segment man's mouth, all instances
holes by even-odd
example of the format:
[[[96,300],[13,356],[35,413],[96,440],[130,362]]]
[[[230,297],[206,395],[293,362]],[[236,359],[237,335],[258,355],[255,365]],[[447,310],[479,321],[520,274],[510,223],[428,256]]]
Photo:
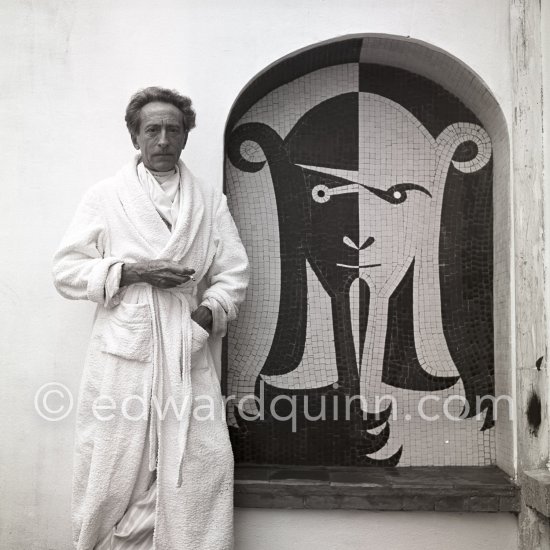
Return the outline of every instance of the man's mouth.
[[[380,264],[358,265],[352,265],[337,263],[336,266],[341,267],[352,269],[367,268],[374,267],[378,267],[382,265]]]

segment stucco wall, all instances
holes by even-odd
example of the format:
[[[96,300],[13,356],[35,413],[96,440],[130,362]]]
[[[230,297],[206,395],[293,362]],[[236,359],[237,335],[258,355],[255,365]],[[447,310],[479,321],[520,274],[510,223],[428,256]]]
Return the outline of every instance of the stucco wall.
[[[165,0],[155,5],[143,0],[112,2],[104,0],[5,0],[0,7],[0,29],[2,89],[0,143],[4,158],[0,164],[2,214],[0,236],[3,257],[0,278],[2,336],[0,340],[0,382],[4,392],[0,405],[3,439],[0,490],[3,497],[0,547],[14,550],[51,549],[62,550],[70,547],[70,480],[74,413],[57,422],[47,422],[36,413],[33,402],[36,390],[45,383],[61,382],[76,396],[93,310],[91,304],[66,302],[53,291],[50,275],[50,259],[80,197],[91,184],[117,170],[133,152],[123,122],[123,111],[130,94],[140,87],[157,84],[174,87],[193,96],[199,119],[184,156],[192,170],[206,178],[222,181],[223,128],[232,103],[248,80],[278,58],[307,45],[341,35],[371,32],[409,36],[434,44],[465,62],[485,81],[498,100],[507,119],[511,120],[512,101],[510,88],[508,3],[500,0],[464,0],[459,3],[442,0],[339,0],[236,0],[228,3],[222,0]],[[512,516],[407,515],[363,513],[260,511],[237,511],[237,548],[304,548],[313,531],[317,536],[315,548],[338,548],[329,536],[336,537],[347,548],[356,548],[348,536],[384,548],[450,548],[449,540],[465,542],[466,537],[485,537],[484,544],[469,547],[504,548],[503,534],[514,538],[515,520]],[[290,543],[279,545],[283,521]],[[400,525],[409,525],[418,536],[413,537]],[[388,541],[388,530],[396,541]],[[60,404],[53,395],[52,406]]]
[[[373,549],[392,550],[462,550],[466,548],[493,550],[513,550],[517,549],[516,534],[516,518],[510,514],[459,514],[412,512],[397,512],[383,513],[356,511],[321,511],[241,509],[236,512],[236,550],[369,550]]]

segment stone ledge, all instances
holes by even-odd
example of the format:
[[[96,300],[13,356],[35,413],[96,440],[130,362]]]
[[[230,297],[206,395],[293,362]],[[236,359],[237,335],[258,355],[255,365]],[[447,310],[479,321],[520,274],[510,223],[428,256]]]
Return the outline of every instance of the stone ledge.
[[[255,508],[348,509],[383,511],[498,512],[519,512],[519,488],[506,474],[496,467],[414,467],[392,468],[292,467],[237,465],[235,471],[235,506]]]
[[[545,517],[550,518],[550,471],[545,469],[526,471],[520,475],[520,479],[522,491],[522,496],[526,505],[536,510]]]

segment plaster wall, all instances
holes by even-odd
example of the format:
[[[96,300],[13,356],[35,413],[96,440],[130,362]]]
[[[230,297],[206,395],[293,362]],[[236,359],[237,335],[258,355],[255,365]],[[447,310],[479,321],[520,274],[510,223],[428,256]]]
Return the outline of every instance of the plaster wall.
[[[74,411],[58,422],[48,422],[37,414],[34,403],[35,393],[44,383],[61,383],[76,397],[93,311],[91,304],[66,302],[54,292],[50,275],[51,257],[80,197],[91,184],[117,170],[133,153],[122,119],[127,99],[137,88],[155,84],[178,88],[193,97],[198,114],[198,128],[193,131],[184,158],[193,171],[222,185],[223,129],[232,103],[246,83],[273,61],[297,49],[332,37],[369,32],[409,36],[440,47],[469,65],[490,87],[510,123],[513,103],[510,86],[509,6],[501,0],[464,0],[459,3],[437,0],[342,0],[336,3],[325,0],[239,0],[229,3],[218,0],[163,0],[154,6],[144,0],[109,2],[105,0],[4,0],[0,7],[0,71],[2,82],[0,145],[2,151],[0,200],[5,209],[0,220],[0,242],[4,260],[0,269],[0,357],[2,464],[0,491],[3,496],[0,548],[14,550],[70,549],[70,496]],[[449,542],[479,536],[484,544],[469,547],[515,548],[504,544],[503,534],[515,541],[515,519],[511,516],[424,515],[385,513],[258,511],[238,510],[237,515],[237,549],[304,547],[312,532],[316,532],[315,547],[337,549],[336,540],[347,541],[345,548],[361,548],[347,538],[351,532],[358,532],[352,540],[377,541],[379,548],[449,548]],[[71,404],[58,395],[52,395],[51,408]],[[288,525],[288,543],[279,545],[283,525]],[[400,526],[409,524],[416,536]]]
[[[432,550],[462,550],[466,548],[501,550],[513,550],[517,549],[516,536],[516,520],[512,514],[455,514],[420,512],[400,512],[382,513],[358,511],[326,511],[239,509],[236,514],[236,550],[243,550],[317,550],[321,549],[340,550],[369,550],[373,548],[388,550],[409,550],[413,549]]]

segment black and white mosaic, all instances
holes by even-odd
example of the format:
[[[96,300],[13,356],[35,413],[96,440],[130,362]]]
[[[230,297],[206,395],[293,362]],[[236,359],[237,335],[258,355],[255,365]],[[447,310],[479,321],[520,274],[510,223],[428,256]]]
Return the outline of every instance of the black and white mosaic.
[[[237,463],[351,465],[482,465],[494,462],[494,443],[491,401],[481,399],[494,393],[492,306],[492,151],[489,137],[473,113],[441,86],[403,69],[360,62],[361,39],[311,49],[275,66],[255,80],[234,105],[226,136],[226,190],[234,217],[251,260],[251,285],[238,321],[230,329],[224,351],[224,390],[244,407],[229,406],[228,419]]]

